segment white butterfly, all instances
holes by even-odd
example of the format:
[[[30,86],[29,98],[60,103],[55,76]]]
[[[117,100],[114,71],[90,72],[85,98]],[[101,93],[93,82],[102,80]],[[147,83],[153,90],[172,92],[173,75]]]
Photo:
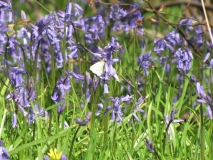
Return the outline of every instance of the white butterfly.
[[[92,65],[90,68],[91,71],[98,76],[101,76],[104,72],[104,67],[105,63],[102,59],[101,61],[99,61]],[[120,82],[119,78],[118,78],[117,74],[114,74],[113,76],[116,80],[116,81]],[[113,68],[112,68],[113,70],[115,69]]]
[[[105,63],[102,59],[101,61],[99,61],[92,65],[90,68],[91,71],[98,76],[101,76],[104,72],[104,67]]]

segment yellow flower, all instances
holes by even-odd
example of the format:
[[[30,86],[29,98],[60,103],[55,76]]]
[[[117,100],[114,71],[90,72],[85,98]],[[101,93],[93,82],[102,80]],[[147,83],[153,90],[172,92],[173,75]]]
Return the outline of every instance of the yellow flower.
[[[62,156],[62,152],[61,151],[58,155],[57,150],[58,149],[54,148],[54,152],[51,148],[50,150],[50,154],[49,152],[48,154],[52,160],[60,160],[61,156]]]

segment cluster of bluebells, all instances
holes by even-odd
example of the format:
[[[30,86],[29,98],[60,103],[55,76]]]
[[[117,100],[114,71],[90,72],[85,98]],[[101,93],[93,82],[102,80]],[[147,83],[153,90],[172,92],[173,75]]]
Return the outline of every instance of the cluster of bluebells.
[[[115,31],[125,31],[123,32],[128,33],[133,29],[135,29],[137,34],[142,36],[144,33],[144,29],[142,23],[143,17],[140,10],[141,7],[139,3],[135,3],[130,5],[129,9],[127,10],[122,9],[119,5],[119,3],[115,4],[110,7],[110,19],[114,22],[112,30]]]
[[[7,100],[13,100],[15,103],[14,114],[13,112],[12,126],[13,128],[17,126],[18,126],[17,119],[17,111],[20,110],[24,117],[27,117],[28,115],[28,123],[34,122],[35,120],[35,114],[33,110],[33,106],[31,104],[36,98],[36,94],[35,92],[33,79],[29,77],[28,73],[22,69],[16,67],[12,67],[9,71],[9,79],[11,83],[14,87],[14,91],[8,94],[6,97]],[[48,117],[47,112],[44,111],[44,107],[39,109],[37,104],[34,104],[35,110],[37,115],[43,117]],[[25,79],[27,79],[27,83],[25,83]]]
[[[213,119],[213,109],[212,105],[213,106],[210,94],[209,95],[204,92],[204,87],[199,83],[201,82],[196,82],[196,88],[198,96],[197,102],[202,104],[206,104],[207,106],[207,112],[211,120]]]
[[[13,14],[11,4],[0,1],[0,52],[2,63],[2,68],[8,69],[8,75],[10,82],[14,89],[6,97],[7,100],[13,100],[15,104],[13,115],[12,126],[14,128],[18,126],[17,117],[18,110],[28,119],[28,123],[35,122],[35,116],[45,117],[49,116],[43,107],[36,103],[36,93],[33,79],[32,79],[27,65],[33,63],[34,69],[40,71],[44,66],[47,76],[56,71],[51,67],[55,65],[58,69],[63,68],[65,63],[72,59],[81,58],[81,51],[87,47],[87,50],[90,55],[92,63],[97,63],[101,61],[103,71],[92,79],[88,71],[85,76],[77,72],[69,71],[58,79],[53,90],[51,97],[54,103],[58,104],[58,115],[62,113],[65,107],[66,93],[69,93],[71,88],[71,78],[82,82],[82,88],[86,91],[85,96],[88,103],[90,101],[91,90],[96,90],[99,82],[102,84],[105,94],[109,94],[109,84],[112,77],[115,81],[120,82],[119,75],[115,69],[114,64],[121,61],[121,58],[124,54],[124,47],[119,43],[118,38],[112,37],[110,42],[103,48],[99,46],[99,42],[105,38],[105,31],[108,25],[112,25],[112,31],[116,32],[121,31],[125,33],[129,33],[134,30],[136,34],[142,37],[142,48],[144,48],[144,34],[143,17],[140,10],[141,6],[137,3],[132,4],[127,10],[121,8],[120,3],[115,4],[111,6],[108,20],[100,14],[95,15],[87,18],[83,17],[83,10],[78,4],[70,2],[67,5],[65,11],[52,12],[44,17],[39,19],[35,24],[24,25],[18,30],[16,35],[13,29],[8,27],[8,23],[14,23]],[[192,54],[192,49],[196,48],[200,49],[203,44],[203,31],[196,18],[186,18],[181,20],[173,31],[160,38],[154,39],[153,50],[142,53],[138,58],[137,64],[144,73],[145,77],[149,75],[149,69],[151,65],[155,65],[156,59],[152,53],[156,53],[160,63],[167,68],[169,73],[171,67],[167,60],[172,59],[170,62],[175,62],[177,69],[182,71],[178,79],[183,82],[183,74],[187,74],[191,69],[191,65],[194,58]],[[113,105],[108,107],[102,114],[108,114],[111,110],[111,121],[121,123],[124,117],[125,107],[124,103],[129,104],[134,96],[128,95],[120,98],[119,96],[109,98]],[[197,102],[207,104],[207,109],[210,117],[212,120],[212,105],[210,96],[204,93],[204,89],[198,81],[196,85],[198,96]],[[132,112],[132,116],[135,120],[140,121],[138,114],[145,112],[138,106],[145,101],[141,96],[134,106]],[[174,109],[169,117],[167,114],[165,118],[167,129],[171,123],[180,122],[183,120],[174,120],[174,114],[178,112]],[[81,126],[85,126],[89,121],[92,114],[89,112],[84,120],[76,118],[76,122]],[[82,46],[76,35],[79,30],[83,31],[85,39],[85,47]],[[211,43],[207,42],[207,56],[203,59],[205,64],[210,55],[211,49],[213,48]],[[146,145],[151,152],[154,152],[154,147],[151,141],[147,140]],[[1,140],[0,145],[2,152],[2,156],[9,157],[9,155],[2,146]],[[21,17],[23,22],[28,21],[25,14],[22,10]],[[99,115],[104,106],[100,103],[96,115]],[[213,61],[211,58],[209,68],[213,69]],[[186,40],[188,33],[194,35]],[[35,75],[34,79],[39,80],[39,75]],[[140,81],[144,80],[139,77]],[[66,46],[65,50],[62,46]]]
[[[111,41],[103,49],[99,47],[97,42],[104,38],[107,25],[113,25],[112,30],[116,32],[121,31],[128,33],[132,30],[136,31],[135,33],[141,36],[144,42],[143,16],[141,13],[141,7],[139,3],[134,3],[126,10],[121,7],[120,2],[111,6],[108,21],[101,13],[88,18],[83,17],[83,10],[78,4],[70,2],[66,6],[65,11],[52,12],[44,17],[39,19],[35,24],[23,25],[17,32],[17,36],[13,33],[13,29],[7,27],[9,23],[14,23],[11,4],[4,2],[0,2],[1,9],[0,38],[0,53],[8,55],[2,58],[2,67],[9,67],[9,76],[11,84],[14,86],[14,91],[7,96],[7,99],[13,99],[16,104],[13,116],[13,127],[17,126],[17,111],[20,110],[24,116],[28,116],[29,122],[33,122],[35,117],[32,107],[30,103],[36,100],[36,94],[33,86],[29,86],[29,82],[25,82],[30,77],[26,65],[32,61],[37,61],[35,68],[41,71],[43,63],[48,75],[51,71],[54,62],[58,69],[63,67],[65,63],[72,59],[80,57],[80,51],[83,49],[76,36],[77,30],[81,29],[84,33],[87,47],[92,54],[91,58],[92,62],[104,61],[103,73],[98,76],[104,89],[104,93],[109,93],[108,85],[111,77],[120,82],[119,77],[113,65],[120,60],[124,53],[124,49],[122,45],[118,43],[118,38],[112,37]],[[191,27],[199,22],[194,18],[181,19],[176,29],[159,39],[155,39],[153,50],[160,58],[160,62],[169,69],[171,65],[166,62],[172,56],[177,63],[177,68],[181,70],[185,73],[189,73],[193,57],[191,50],[192,46],[187,43],[190,42],[196,44],[199,49],[202,44],[203,31],[201,26],[197,24],[196,27]],[[65,77],[60,77],[55,85],[51,98],[56,103],[62,102],[66,97],[65,93],[70,91],[70,76],[74,77],[77,81],[81,80],[83,86],[86,91],[85,96],[89,103],[92,86],[96,89],[98,82],[97,76],[92,80],[88,74],[86,76],[86,83],[83,75],[68,71]],[[154,64],[155,59],[152,55],[152,50],[140,55],[138,59],[138,65],[147,77],[149,74],[149,67]],[[186,36],[188,32],[194,32],[195,35],[188,42],[177,30],[181,30]],[[34,105],[38,115],[45,116],[44,109],[37,105]],[[61,114],[65,107],[65,103],[58,104],[58,113]],[[27,21],[26,15],[22,10],[21,17],[23,22]],[[66,50],[62,52],[62,42],[66,42]],[[173,56],[164,54],[167,48]],[[120,122],[120,115],[119,110],[115,111]],[[119,58],[114,58],[115,52],[119,52]],[[7,59],[9,55],[13,59]],[[11,35],[7,33],[12,32]],[[5,45],[7,49],[4,49]]]
[[[99,47],[97,53],[95,53],[96,58],[95,56],[94,60],[98,59],[97,58],[102,60],[104,64],[103,68],[103,72],[99,77],[104,86],[104,93],[109,93],[108,86],[108,82],[109,84],[110,77],[112,77],[117,81],[119,82],[120,81],[116,72],[116,71],[113,66],[114,63],[119,62],[119,59],[117,58],[113,58],[113,54],[115,54],[115,52],[120,52],[120,56],[122,56],[124,51],[122,45],[119,44],[117,38],[112,37],[111,43],[110,41],[107,46],[103,49]]]
[[[154,44],[153,51],[159,56],[160,62],[163,66],[166,66],[166,71],[168,71],[170,67],[171,64],[168,64],[168,61],[172,56],[173,58],[172,62],[176,61],[177,65],[176,68],[183,71],[184,75],[190,71],[191,67],[191,63],[193,59],[192,51],[192,48],[199,48],[202,46],[203,42],[203,31],[201,26],[197,20],[193,18],[187,18],[180,20],[180,21],[177,27],[171,32],[165,35],[163,38],[159,39],[154,39]],[[148,72],[147,69],[152,63],[153,58],[151,58],[151,51],[147,53],[144,53],[140,56],[138,60],[138,64],[140,67],[145,73],[147,75]],[[187,33],[190,32],[194,36],[190,39],[191,38],[184,38],[189,36]],[[169,52],[169,55],[163,54],[166,53],[167,48]],[[196,27],[192,27],[196,22]],[[147,57],[146,59],[144,58]]]
[[[129,110],[130,109],[126,106],[129,104],[133,105],[132,104],[131,102],[134,96],[132,94],[131,96],[127,95],[124,97],[120,97],[122,98],[116,97],[110,97],[111,102],[112,100],[113,106],[108,106],[104,112],[103,113],[104,115],[111,111],[111,121],[114,122],[121,123],[123,119],[125,116],[124,114],[125,110]],[[132,116],[136,121],[140,122],[140,118],[138,117],[137,112],[144,114],[143,118],[145,117],[144,110],[142,110],[139,106],[144,103],[145,99],[142,97],[141,96],[135,104],[135,108],[132,111]],[[96,111],[96,116],[102,115],[101,114],[102,109],[103,111],[103,104],[99,102],[97,112]],[[126,103],[126,105],[123,104]]]

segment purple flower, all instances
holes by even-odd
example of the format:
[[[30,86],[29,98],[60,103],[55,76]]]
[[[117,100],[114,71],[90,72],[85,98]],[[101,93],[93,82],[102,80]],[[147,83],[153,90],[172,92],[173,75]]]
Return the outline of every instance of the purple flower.
[[[3,160],[9,160],[10,156],[10,155],[6,148],[4,146],[3,148],[4,141],[2,140],[0,140],[0,159]]]
[[[131,5],[130,6],[130,7],[128,11],[129,15],[128,13],[128,18],[127,18],[129,21],[129,25],[131,29],[133,29],[137,27],[137,26],[136,22],[138,21],[142,21],[143,17],[140,11],[140,7],[141,7],[139,3],[135,3]]]
[[[193,30],[192,22],[192,18],[186,18],[181,20],[180,19],[179,26],[184,30]]]
[[[16,111],[14,111],[12,119],[12,128],[14,128],[18,126],[17,120],[17,116]]]
[[[5,3],[7,2],[0,1],[0,5],[1,11],[4,11],[12,9],[11,8],[11,4]]]
[[[65,78],[61,77],[59,79],[56,84],[56,88],[59,89],[62,97],[65,95],[65,92],[69,92],[70,88],[71,88],[70,81],[70,77],[67,75]]]
[[[52,94],[51,99],[56,103],[63,102],[61,101],[65,100],[65,92],[69,92],[69,91],[71,87],[70,82],[70,78],[68,75],[64,78],[62,77],[61,76],[57,82]],[[58,111],[59,115],[61,114],[65,107],[65,103],[61,103],[63,104],[59,104],[58,107]]]
[[[150,152],[154,153],[155,151],[154,146],[152,142],[152,141],[147,139],[145,143],[145,144]]]
[[[24,70],[16,67],[12,67],[9,72],[9,78],[11,82],[14,86],[16,88],[21,86],[21,84],[22,86],[24,82],[24,78],[23,80],[22,75],[25,75],[27,72]]]
[[[116,118],[116,121],[117,123],[121,123],[122,119],[122,116],[123,114],[121,110],[121,106],[120,105],[121,101],[118,97],[114,98],[112,97],[110,98],[113,103],[112,117],[111,120],[112,121],[114,122]]]
[[[35,115],[32,108],[30,108],[28,116],[28,123],[34,123],[35,119]]]
[[[40,108],[40,110],[37,104],[34,105],[36,113],[35,115],[33,108],[31,107],[28,114],[28,123],[34,123],[35,121],[36,116],[39,117],[48,118],[48,114],[47,110],[46,112],[44,108]]]
[[[121,100],[120,98],[121,102],[126,102],[127,103],[131,101],[134,96],[135,95],[128,96],[130,95],[126,95],[126,96],[121,98]]]
[[[190,75],[190,81],[193,83],[197,82],[197,78],[193,75]]]
[[[80,74],[78,74],[74,72],[68,72],[70,75],[74,77],[77,81],[81,80],[82,82],[84,80],[84,76]]]
[[[143,113],[144,113],[144,110],[143,110],[137,106],[140,106],[143,102],[144,104],[145,99],[142,97],[141,96],[135,104],[135,108],[132,113],[132,115],[139,123],[140,121],[140,120],[137,115],[136,112]],[[144,114],[144,118],[146,115],[147,114]]]
[[[98,48],[99,51],[100,52],[95,54],[97,59],[98,58],[102,60],[96,63],[90,67],[90,70],[97,75],[98,75],[101,80],[101,81],[104,85],[104,93],[108,93],[108,85],[110,78],[111,77],[112,77],[117,81],[119,82],[119,79],[117,73],[116,75],[116,71],[113,67],[113,64],[119,61],[119,59],[117,58],[113,58],[113,54],[118,51],[123,51],[122,48],[122,46],[118,43],[118,39],[113,37],[112,36],[112,41],[108,43],[108,44],[104,49]]]
[[[95,114],[97,116],[99,116],[100,115],[103,108],[103,104],[101,103],[100,102],[97,106],[97,110]]]
[[[148,70],[150,66],[153,62],[152,61],[153,59],[151,55],[151,50],[150,52],[141,54],[138,59],[138,62],[137,63],[144,72],[146,76],[147,74],[148,76],[149,72]]]
[[[213,114],[212,110],[213,112],[212,106],[212,102],[211,97],[204,92],[204,87],[199,83],[201,82],[197,82],[196,84],[196,88],[198,96],[197,102],[200,103],[207,104],[206,110],[208,115],[209,115],[209,116],[211,120],[213,119],[212,112]]]
[[[145,38],[142,38],[141,43],[141,49],[144,49],[146,45]]]
[[[66,7],[65,12],[65,22],[71,22],[74,17],[78,18],[77,17],[82,15],[83,11],[83,9],[76,3],[72,3],[70,1]]]
[[[127,15],[127,11],[124,10],[119,7],[118,3],[113,5],[110,7],[110,19],[113,19],[115,21],[121,20],[120,19],[125,17]]]
[[[177,59],[177,66],[175,66],[179,69],[181,69],[186,73],[190,70],[191,64],[191,62],[193,58],[193,56],[190,50],[188,49],[183,49],[179,48],[175,53],[174,57]]]
[[[105,33],[105,22],[104,22],[102,17],[101,15],[97,15],[97,16],[93,18],[93,22],[94,22],[88,30],[88,32],[92,33],[93,36],[92,37],[93,41],[99,40],[99,39],[104,37]]]
[[[68,160],[67,156],[64,154],[63,153],[60,159],[61,160]]]
[[[84,120],[82,120],[78,118],[76,118],[76,124],[77,122],[80,126],[84,126],[87,125],[90,120],[91,116],[92,116],[92,112],[88,112]]]
[[[212,108],[208,105],[207,104],[207,108],[206,108],[208,116],[209,116],[212,121],[213,117]]]
[[[210,56],[210,52],[207,52],[207,53],[204,58],[203,60],[204,64]]]
[[[171,52],[174,52],[174,50],[173,46],[166,42],[166,40],[162,39],[157,40],[155,39],[154,41],[155,45],[154,50],[157,54],[161,54],[161,52],[166,50],[167,47]]]
[[[204,91],[204,87],[202,86],[201,86],[200,82],[197,82],[196,84],[196,88],[199,99],[197,99],[197,102],[207,104],[211,105],[209,104],[211,104],[211,100],[210,96],[206,95]]]
[[[72,4],[73,3],[69,2],[66,7],[65,12],[65,21],[67,22],[71,21],[72,13]]]
[[[115,97],[110,97],[110,98],[113,103],[113,108],[112,106],[108,106],[104,113],[104,115],[108,113],[111,109],[112,110],[111,117],[111,121],[113,121],[114,123],[115,119],[117,123],[121,123],[121,122],[123,118],[122,117],[123,114],[121,110],[121,104],[122,102],[129,103],[130,101],[133,97],[133,95],[131,96],[127,95],[127,96],[121,98],[117,97],[113,98]]]
[[[170,45],[174,47],[176,45],[180,46],[181,39],[179,33],[178,34],[177,30],[175,30],[169,33],[170,34],[165,35],[164,39],[168,42],[169,42]]]
[[[27,110],[26,112],[25,109],[20,105],[18,105],[19,110],[21,111],[24,117],[26,117],[28,114]]]

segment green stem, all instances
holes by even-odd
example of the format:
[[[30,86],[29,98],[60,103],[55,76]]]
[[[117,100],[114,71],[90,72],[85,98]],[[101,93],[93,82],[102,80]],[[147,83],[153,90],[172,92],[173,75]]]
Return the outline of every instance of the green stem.
[[[205,148],[204,143],[204,132],[203,125],[204,127],[203,118],[203,113],[202,104],[200,107],[200,113],[201,123],[200,132],[201,146],[201,160],[204,160],[204,146]]]
[[[79,125],[76,131],[72,140],[70,149],[69,154],[69,159],[71,160],[72,158],[71,159],[72,155],[72,151],[74,144],[75,139],[79,130],[81,126]]]

